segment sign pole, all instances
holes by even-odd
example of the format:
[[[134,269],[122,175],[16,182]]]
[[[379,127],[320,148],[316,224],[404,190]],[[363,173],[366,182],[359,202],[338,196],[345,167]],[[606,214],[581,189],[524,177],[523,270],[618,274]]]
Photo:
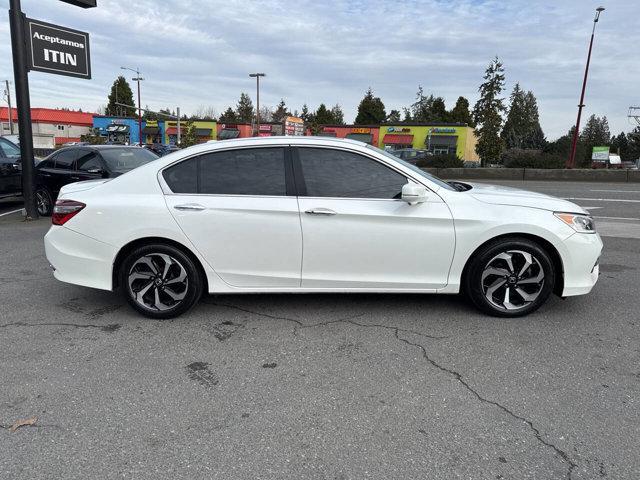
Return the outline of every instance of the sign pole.
[[[37,219],[38,213],[35,202],[34,188],[35,182],[33,142],[27,64],[27,52],[24,29],[25,17],[21,10],[20,0],[10,0],[10,7],[9,11],[16,97],[21,156],[22,180],[22,191],[26,214],[26,220]]]

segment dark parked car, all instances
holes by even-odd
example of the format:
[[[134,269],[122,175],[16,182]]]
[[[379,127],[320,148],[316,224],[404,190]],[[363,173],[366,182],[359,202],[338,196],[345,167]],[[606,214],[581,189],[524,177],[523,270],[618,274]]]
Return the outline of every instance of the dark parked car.
[[[12,197],[21,195],[21,172],[20,149],[17,144],[6,137],[0,137],[0,198]]]
[[[115,177],[158,158],[156,154],[147,149],[134,146],[104,145],[96,145],[92,146],[79,146],[63,148],[53,153],[43,160],[36,166],[37,181],[36,198],[40,215],[50,215],[56,197],[61,187],[70,183],[81,181]]]
[[[148,144],[142,147],[148,149],[160,156],[164,156],[175,151],[179,150],[179,148],[173,144],[169,145],[159,144],[160,143]]]

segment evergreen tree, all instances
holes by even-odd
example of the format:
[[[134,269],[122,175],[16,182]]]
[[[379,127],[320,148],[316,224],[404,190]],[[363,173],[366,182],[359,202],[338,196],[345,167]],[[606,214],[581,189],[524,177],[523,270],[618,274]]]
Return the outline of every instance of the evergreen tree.
[[[291,115],[291,114],[287,108],[284,99],[281,99],[280,103],[277,105],[276,110],[272,113],[272,121],[278,123],[282,123],[287,117]]]
[[[251,100],[248,94],[242,92],[236,107],[236,111],[238,122],[245,123],[252,123],[254,116],[254,108]]]
[[[419,85],[418,90],[416,94],[416,100],[411,106],[411,120],[415,122],[427,122],[430,117],[430,111],[431,111],[434,99],[433,95],[426,97],[424,94],[423,86]]]
[[[195,124],[190,120],[188,120],[183,128],[184,133],[181,137],[181,142],[180,147],[185,148],[194,145],[198,143],[197,128]]]
[[[403,107],[403,111],[404,117],[402,121],[404,123],[411,123],[413,120],[410,109],[406,107]]]
[[[634,162],[640,159],[640,125],[633,130],[627,134],[627,160]]]
[[[611,151],[618,153],[623,161],[632,161],[633,159],[629,158],[628,152],[629,148],[629,142],[625,133],[621,132],[618,136],[614,136],[611,141]]]
[[[504,100],[500,95],[504,88],[505,77],[503,65],[497,57],[489,65],[485,72],[484,81],[479,88],[480,97],[475,105],[473,115],[477,125],[476,132],[478,139],[475,149],[481,160],[481,165],[484,166],[488,163],[498,162],[503,149],[503,144],[500,134],[503,120],[501,115],[505,111]]]
[[[358,125],[377,124],[383,123],[386,118],[386,113],[384,104],[379,97],[374,97],[371,87],[370,86],[358,107],[358,112],[354,123]]]
[[[446,109],[445,100],[441,97],[435,97],[431,106],[430,116],[431,118],[427,121],[434,123],[449,123],[449,115]]]
[[[332,117],[332,123],[336,125],[343,125],[345,124],[344,119],[344,114],[340,105],[336,104],[331,108],[330,112]]]
[[[389,123],[393,123],[397,124],[401,122],[401,115],[399,110],[393,109],[392,109],[387,117],[386,122]]]
[[[107,104],[106,110],[109,115],[128,116],[136,116],[137,114],[131,88],[124,76],[118,76],[112,85]],[[131,107],[122,106],[117,104],[131,105]]]
[[[236,123],[238,122],[238,118],[235,111],[230,107],[229,106],[219,118],[219,122],[224,123]]]
[[[299,118],[300,118],[306,123],[311,121],[313,116],[310,112],[308,107],[306,103],[304,104],[303,104]]]
[[[547,143],[544,148],[544,152],[557,155],[568,161],[568,159],[570,154],[572,141],[575,130],[575,125],[565,135],[552,142]],[[579,137],[576,148],[576,158],[579,159],[584,157],[586,150],[586,148],[584,144]]]
[[[142,117],[144,121],[155,121],[158,119],[158,115],[154,112],[150,111],[148,105],[145,105],[145,110],[144,108]]]
[[[517,82],[510,96],[510,103],[507,118],[501,133],[501,137],[504,142],[507,149],[516,148],[520,149],[523,148],[524,138],[527,134],[528,122],[526,118],[524,93]]]
[[[543,131],[539,122],[539,113],[537,103],[537,99],[531,91],[528,91],[524,96],[524,112],[527,125],[526,132],[523,139],[523,148],[528,149],[543,149],[547,142]]]
[[[580,135],[582,141],[586,148],[584,154],[580,157],[576,154],[576,162],[578,167],[585,168],[590,168],[592,161],[592,152],[594,146],[605,146],[610,145],[611,137],[608,121],[606,116],[598,117],[594,114],[592,114],[587,121]]]
[[[468,100],[464,97],[460,96],[457,100],[455,105],[449,113],[449,117],[451,122],[456,123],[461,123],[466,124],[471,127],[475,127],[469,107],[470,105]]]
[[[314,124],[320,125],[333,124],[333,117],[331,111],[327,109],[324,103],[322,102],[314,114]]]

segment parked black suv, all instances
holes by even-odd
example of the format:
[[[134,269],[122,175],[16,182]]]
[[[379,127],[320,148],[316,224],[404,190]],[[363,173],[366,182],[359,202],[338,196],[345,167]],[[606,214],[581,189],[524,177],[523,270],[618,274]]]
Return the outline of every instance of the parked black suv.
[[[0,199],[10,197],[21,195],[21,173],[20,150],[19,146],[5,137],[0,137]]]
[[[67,184],[80,181],[115,177],[158,158],[156,154],[147,149],[134,146],[106,145],[95,145],[91,146],[76,146],[63,148],[53,153],[39,163],[36,167],[36,197],[39,215],[50,215],[53,207],[54,201],[62,187]]]

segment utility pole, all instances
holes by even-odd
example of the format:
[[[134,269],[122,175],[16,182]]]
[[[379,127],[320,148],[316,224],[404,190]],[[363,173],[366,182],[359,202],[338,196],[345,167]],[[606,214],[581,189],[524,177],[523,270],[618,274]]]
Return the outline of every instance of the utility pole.
[[[593,23],[593,27],[589,47],[582,88],[576,124],[572,142],[570,156],[566,164],[566,168],[575,168],[575,157],[579,132],[581,116],[582,110],[584,106],[584,99],[589,68],[594,38],[596,24],[599,20],[600,13],[606,9],[603,7],[598,7],[596,10],[596,14]]]
[[[181,143],[181,126],[180,111],[180,107],[176,107],[177,119],[177,146],[179,147]]]
[[[640,124],[640,106],[632,106],[630,107],[629,108],[628,117],[630,120],[634,119],[639,126]]]
[[[266,77],[265,73],[253,73],[248,76],[256,79],[256,86],[257,90],[256,101],[257,106],[256,109],[256,136],[259,136],[260,130],[260,105],[259,101],[260,83],[260,77]]]
[[[140,81],[145,80],[141,76],[138,68],[134,69],[127,67],[120,67],[124,70],[128,70],[132,71],[136,73],[136,77],[131,79],[138,82],[137,83],[138,108],[138,116],[139,138],[139,146],[142,146],[142,113],[141,100],[140,85]]]
[[[5,89],[6,96],[6,100],[8,104],[8,118],[9,122],[10,134],[12,135],[14,134],[13,121],[13,116],[11,98],[11,94],[10,89],[9,80],[5,80],[6,90]]]
[[[15,86],[16,90],[19,134],[20,141],[22,176],[22,191],[26,213],[25,220],[38,219],[38,213],[35,201],[34,189],[35,181],[35,173],[30,103],[28,78],[27,53],[24,28],[25,22],[25,16],[21,10],[20,0],[10,0],[10,8],[9,12]]]

